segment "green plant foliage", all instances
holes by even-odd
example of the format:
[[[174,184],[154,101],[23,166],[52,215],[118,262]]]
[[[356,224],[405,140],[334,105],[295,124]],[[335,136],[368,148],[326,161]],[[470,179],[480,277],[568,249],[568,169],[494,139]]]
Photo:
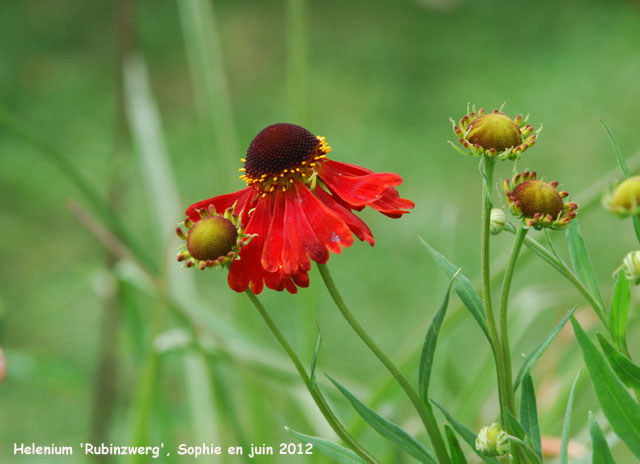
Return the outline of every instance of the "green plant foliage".
[[[366,464],[366,462],[352,451],[330,441],[320,438],[303,434],[295,431],[287,427],[284,428],[292,435],[305,443],[313,444],[313,450],[317,451],[329,457],[339,464]]]
[[[590,410],[589,415],[589,429],[592,445],[592,464],[615,464],[615,460],[614,460],[605,437],[592,412]]]
[[[636,390],[640,389],[640,367],[632,361],[624,354],[617,350],[605,337],[598,333],[597,335],[600,345],[611,367],[621,381],[628,387]]]

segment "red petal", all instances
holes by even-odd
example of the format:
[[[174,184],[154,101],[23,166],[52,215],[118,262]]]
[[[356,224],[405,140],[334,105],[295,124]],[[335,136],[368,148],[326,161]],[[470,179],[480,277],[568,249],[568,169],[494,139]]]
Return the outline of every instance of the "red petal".
[[[256,207],[249,219],[245,232],[248,234],[257,234],[248,245],[242,248],[240,253],[239,260],[234,260],[230,268],[228,279],[228,283],[233,290],[240,292],[245,291],[251,281],[251,289],[255,294],[259,294],[263,288],[263,281],[265,272],[261,265],[261,256],[264,244],[265,237],[267,236],[272,215],[272,202],[271,197],[267,196],[258,200]]]
[[[226,209],[232,206],[237,201],[236,211],[239,212],[243,211],[253,192],[253,188],[248,187],[239,191],[215,197],[195,203],[188,207],[186,211],[186,216],[194,222],[200,221],[200,215],[198,214],[198,210],[208,208],[209,205],[213,205],[217,213],[223,214]]]
[[[365,206],[379,199],[387,188],[398,185],[402,183],[402,179],[399,175],[391,173],[376,173],[357,176],[347,175],[340,171],[332,168],[325,163],[319,168],[318,173],[323,182],[342,199],[348,203],[355,206]]]
[[[390,186],[379,199],[369,205],[369,206],[386,215],[393,218],[398,218],[410,211],[404,211],[404,209],[412,209],[416,205],[411,201],[400,197],[396,189]]]
[[[323,163],[326,165],[337,171],[339,171],[346,175],[359,176],[365,175],[374,173],[373,171],[358,165],[348,163],[340,162],[333,160],[327,160]]]
[[[295,188],[290,188],[287,192],[285,211],[285,220],[284,227],[287,235],[283,250],[283,260],[284,272],[289,275],[295,273],[297,268],[306,271],[310,270],[310,263],[309,258],[317,262],[326,263],[329,257],[329,253],[326,248],[318,239],[313,229],[308,222],[301,205],[301,200],[298,196]]]
[[[371,232],[366,223],[356,216],[346,207],[333,196],[317,186],[313,193],[324,204],[341,219],[345,222],[352,232],[362,241],[366,241],[373,246],[375,242]]]
[[[322,203],[318,200],[304,184],[296,184],[295,189],[298,194],[303,211],[309,224],[320,242],[329,248],[329,250],[337,254],[341,253],[341,246],[347,247],[353,245],[353,235],[343,220],[333,213]]]
[[[273,217],[269,229],[268,235],[266,236],[261,258],[261,264],[264,269],[269,272],[275,272],[281,269],[282,265],[283,244],[285,240],[284,235],[285,192],[278,191],[273,194],[274,208]]]

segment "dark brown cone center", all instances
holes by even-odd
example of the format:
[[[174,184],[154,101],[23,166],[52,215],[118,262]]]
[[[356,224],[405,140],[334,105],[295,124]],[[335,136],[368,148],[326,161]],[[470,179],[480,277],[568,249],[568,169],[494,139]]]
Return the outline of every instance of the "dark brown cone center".
[[[309,160],[314,153],[318,142],[317,137],[301,126],[287,123],[280,123],[266,127],[252,141],[248,149],[244,167],[248,176],[258,178],[263,175],[278,175],[286,169],[291,169],[300,166],[302,162]]]

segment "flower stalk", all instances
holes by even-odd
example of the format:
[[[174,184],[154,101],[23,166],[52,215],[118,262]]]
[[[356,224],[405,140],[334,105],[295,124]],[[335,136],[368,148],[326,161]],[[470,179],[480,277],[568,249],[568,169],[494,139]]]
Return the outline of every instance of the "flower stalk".
[[[382,363],[392,375],[407,395],[417,411],[423,423],[431,441],[439,463],[442,464],[448,464],[451,462],[442,436],[432,410],[429,404],[425,404],[400,370],[375,342],[357,320],[344,301],[338,290],[328,269],[326,264],[316,263],[326,287],[334,302],[345,319],[354,330],[359,337]]]
[[[371,464],[379,464],[379,461],[360,445],[348,432],[333,413],[322,395],[315,384],[311,379],[304,366],[292,347],[286,339],[264,306],[255,294],[248,288],[245,293],[258,311],[270,330],[293,363],[298,373],[314,401],[329,424],[337,435],[355,452],[366,461]]]

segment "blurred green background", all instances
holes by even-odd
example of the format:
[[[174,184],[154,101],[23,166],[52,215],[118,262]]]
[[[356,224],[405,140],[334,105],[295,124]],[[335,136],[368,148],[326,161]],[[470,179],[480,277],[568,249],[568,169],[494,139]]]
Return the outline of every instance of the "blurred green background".
[[[2,61],[0,68],[0,257],[0,342],[10,367],[0,389],[0,463],[86,462],[78,443],[163,443],[169,451],[181,443],[234,445],[297,442],[284,428],[334,439],[281,350],[245,296],[228,290],[225,273],[181,271],[174,257],[178,241],[172,231],[187,204],[244,187],[236,173],[249,142],[263,127],[276,122],[295,122],[329,139],[333,158],[404,176],[400,194],[416,202],[415,211],[397,221],[366,210],[362,215],[378,240],[374,248],[358,243],[328,261],[339,287],[365,327],[415,382],[417,356],[428,324],[444,296],[446,281],[417,239],[420,234],[473,279],[478,275],[480,183],[476,159],[459,155],[445,143],[454,137],[448,117],[460,118],[469,102],[491,109],[505,102],[507,114],[530,113],[533,126],[545,125],[537,144],[517,163],[563,185],[584,207],[579,217],[606,300],[611,295],[611,274],[626,252],[637,247],[630,222],[616,220],[599,206],[599,196],[617,176],[614,154],[597,118],[608,121],[633,167],[639,168],[638,103],[640,99],[640,4],[636,1],[500,1],[442,0],[382,1],[116,0],[112,1],[33,0],[1,3]],[[426,442],[417,416],[384,369],[343,322],[314,270],[311,286],[295,296],[266,291],[260,297],[306,363],[311,360],[318,324],[324,338],[317,372],[331,374],[378,411]],[[497,397],[488,346],[474,322],[453,298],[437,354],[431,395],[474,430],[495,420]],[[516,272],[512,301],[514,353],[529,352],[572,305],[585,303],[548,265],[528,258]],[[570,330],[553,343],[533,372],[543,435],[559,437],[570,386],[583,362]],[[321,374],[322,389],[357,436],[385,463],[411,462],[366,428]],[[586,374],[578,387],[571,431],[576,443],[588,447],[587,410],[600,411]],[[13,442],[75,446],[72,458],[13,456]],[[496,270],[511,244],[510,234],[493,238]],[[122,237],[142,259],[146,274],[122,253],[115,236]],[[328,462],[318,455],[265,458],[258,462]],[[633,462],[624,447],[609,437],[619,463]],[[105,200],[116,215],[106,214],[86,195],[88,190]],[[587,306],[577,311],[584,326],[599,326]],[[635,340],[640,330],[634,305],[629,340]],[[498,164],[497,179],[511,175],[513,163]],[[566,257],[564,234],[554,233],[557,248]],[[226,456],[198,462],[244,462]],[[194,462],[173,454],[161,462]],[[88,189],[78,188],[75,173],[82,177]],[[630,351],[640,357],[640,347],[631,343]]]

